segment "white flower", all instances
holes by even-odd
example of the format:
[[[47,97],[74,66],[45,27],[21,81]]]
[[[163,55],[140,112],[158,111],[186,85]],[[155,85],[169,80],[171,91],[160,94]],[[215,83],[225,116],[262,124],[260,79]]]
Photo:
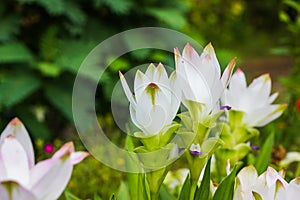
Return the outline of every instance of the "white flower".
[[[284,180],[283,175],[284,175],[283,171],[278,172],[271,167],[270,167],[262,174],[258,177],[256,169],[252,166],[247,166],[241,170],[237,176],[236,180],[236,184],[234,194],[234,200],[253,200],[257,199],[276,200],[293,200],[300,195],[300,177],[292,180],[289,184]]]
[[[240,111],[244,112],[242,122],[251,127],[260,127],[265,125],[280,116],[286,107],[286,104],[272,104],[278,95],[278,93],[274,93],[274,94],[270,96],[271,90],[271,80],[269,74],[265,74],[253,80],[253,82],[247,87],[245,75],[242,70],[238,69],[233,75],[230,82],[229,87],[224,93],[223,103],[231,106],[232,110]]]
[[[134,95],[130,90],[124,77],[121,72],[119,73],[122,85],[126,95],[130,103],[130,112],[131,118],[134,124],[142,131],[145,136],[155,135],[159,133],[165,126],[171,124],[176,115],[181,101],[178,90],[175,86],[175,80],[176,74],[174,71],[169,78],[165,69],[161,63],[156,67],[151,63],[145,73],[145,74],[138,70],[135,77],[134,84]]]
[[[54,154],[52,158],[41,161],[36,164],[35,165],[33,147],[30,138],[23,124],[15,117],[8,125],[1,135],[0,142],[0,199],[4,200],[8,199],[13,200],[53,200],[57,199],[64,190],[71,176],[73,165],[78,163],[89,154],[85,152],[75,152],[74,149],[73,143],[67,143]]]
[[[221,70],[215,53],[213,48],[210,42],[204,49],[200,57],[197,52],[188,44],[184,47],[182,56],[177,48],[174,49],[177,75],[179,81],[182,89],[183,95],[183,99],[200,103],[205,106],[201,108],[203,113],[204,111],[204,115],[208,115],[215,109],[219,110],[219,106],[216,105],[228,83],[235,65],[236,59],[234,58],[228,65],[221,78]],[[186,105],[185,101],[182,102]]]

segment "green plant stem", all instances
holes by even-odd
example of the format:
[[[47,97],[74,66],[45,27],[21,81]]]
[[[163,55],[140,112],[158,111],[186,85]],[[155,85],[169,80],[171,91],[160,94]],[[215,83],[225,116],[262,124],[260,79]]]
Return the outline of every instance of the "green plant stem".
[[[297,165],[295,173],[295,177],[298,177],[300,174],[300,162],[298,162]]]
[[[165,178],[166,175],[170,168],[170,166],[169,166],[155,171],[153,171],[146,173],[146,179],[148,183],[150,194],[150,199],[153,200],[157,200],[158,198],[160,188],[162,183]]]
[[[191,180],[190,190],[190,194],[189,198],[190,200],[194,200],[195,193],[197,188],[198,180],[191,179],[190,182]]]

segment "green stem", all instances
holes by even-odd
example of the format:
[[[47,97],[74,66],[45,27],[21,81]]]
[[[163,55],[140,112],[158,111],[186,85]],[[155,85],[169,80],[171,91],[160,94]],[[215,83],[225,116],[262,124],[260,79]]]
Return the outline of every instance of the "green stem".
[[[198,180],[195,180],[191,179],[190,194],[189,198],[190,200],[194,200],[195,193],[197,188]]]
[[[300,173],[300,162],[298,162],[297,165],[295,173],[295,177],[298,177]]]
[[[166,175],[170,168],[170,166],[166,167],[165,167],[156,171],[149,172],[146,174],[146,178],[148,183],[150,194],[150,199],[153,200],[157,200],[158,198],[160,188],[162,183],[165,178]]]

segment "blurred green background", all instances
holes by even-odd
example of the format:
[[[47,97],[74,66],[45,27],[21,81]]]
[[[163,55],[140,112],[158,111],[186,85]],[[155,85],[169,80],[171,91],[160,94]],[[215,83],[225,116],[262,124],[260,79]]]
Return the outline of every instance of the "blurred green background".
[[[280,101],[289,103],[289,107],[283,116],[274,123],[264,128],[266,132],[271,131],[276,132],[276,140],[287,149],[296,150],[300,143],[299,134],[300,127],[299,111],[296,107],[296,102],[300,97],[300,5],[299,1],[265,0],[230,0],[174,0],[170,1],[148,0],[2,0],[0,5],[0,127],[3,129],[10,119],[17,116],[24,122],[36,144],[36,149],[41,159],[48,156],[42,150],[44,143],[53,143],[58,148],[64,141],[75,140],[79,149],[84,149],[77,137],[73,124],[71,104],[73,82],[78,69],[85,56],[100,42],[113,35],[132,28],[153,26],[174,29],[191,36],[204,46],[209,42],[212,42],[221,66],[225,67],[235,55],[238,59],[238,66],[244,70],[250,78],[266,72],[270,73],[275,87],[274,91],[281,90]],[[106,72],[104,78],[100,80],[96,96],[96,108],[99,120],[111,135],[110,138],[115,142],[121,144],[125,135],[116,127],[110,112],[110,96],[112,89],[118,78],[118,70],[126,71],[140,63],[151,62],[161,62],[173,67],[172,57],[164,52],[138,51],[117,59]],[[106,167],[92,158],[88,159],[75,168],[74,174],[69,186],[70,191],[82,198],[92,197],[96,192],[105,199],[118,188],[122,174]],[[124,41],[125,45],[135,41]]]

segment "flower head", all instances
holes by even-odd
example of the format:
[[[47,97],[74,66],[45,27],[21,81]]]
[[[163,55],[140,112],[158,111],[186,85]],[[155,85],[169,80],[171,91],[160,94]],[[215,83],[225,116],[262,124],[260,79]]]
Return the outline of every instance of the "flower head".
[[[73,165],[78,163],[86,157],[89,154],[85,152],[75,152],[73,143],[71,142],[67,143],[54,154],[52,158],[41,161],[35,164],[34,159],[33,147],[29,136],[23,124],[19,119],[15,118],[8,125],[2,133],[0,139],[0,199],[6,199],[17,200],[21,199],[40,200],[40,199],[47,200],[57,199],[65,188],[71,176]]]
[[[202,111],[206,116],[215,109],[219,110],[219,106],[217,106],[217,103],[220,98],[230,79],[236,60],[235,58],[229,63],[222,76],[221,75],[221,69],[212,45],[209,43],[204,49],[201,55],[200,55],[194,50],[190,44],[188,44],[185,46],[181,55],[177,48],[174,50],[177,76],[180,83],[183,95],[183,100],[188,100],[200,103],[202,104]],[[186,103],[183,101],[184,105]]]
[[[247,87],[245,75],[241,69],[238,69],[233,75],[229,85],[229,89],[225,90],[223,99],[222,100],[224,104],[232,106],[232,110],[244,112],[242,122],[250,127],[260,127],[265,125],[280,116],[286,107],[286,104],[272,104],[278,95],[278,93],[274,93],[274,94],[270,96],[271,90],[271,80],[269,74],[264,74],[257,78]]]
[[[145,136],[149,136],[158,134],[165,126],[171,124],[176,115],[181,101],[178,90],[175,86],[175,80],[176,74],[174,71],[169,78],[165,69],[161,62],[156,68],[154,64],[150,64],[145,73],[138,70],[136,73],[134,83],[134,95],[130,90],[124,77],[121,72],[119,73],[122,85],[126,95],[130,103],[130,112],[131,118],[134,124],[142,131]]]
[[[268,167],[266,171],[262,174],[259,177],[256,170],[253,166],[247,166],[240,171],[236,178],[237,182],[235,188],[234,196],[234,200],[242,199],[245,200],[263,199],[274,200],[293,200],[296,196],[300,195],[300,178],[296,178],[289,183],[286,182],[283,177],[284,173],[283,171],[278,172],[271,167]]]

